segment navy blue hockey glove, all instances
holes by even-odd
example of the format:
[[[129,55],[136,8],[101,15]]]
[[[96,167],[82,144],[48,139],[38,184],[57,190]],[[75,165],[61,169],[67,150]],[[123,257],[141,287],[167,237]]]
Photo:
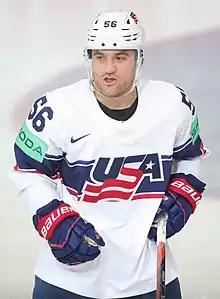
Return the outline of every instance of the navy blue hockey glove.
[[[91,261],[98,257],[100,253],[100,247],[103,247],[105,244],[103,240],[95,230],[93,225],[87,222],[76,212],[72,209],[70,205],[56,199],[38,210],[37,211],[33,218],[34,225],[41,237],[45,238],[47,240],[53,254],[59,262],[70,265],[74,265]]]
[[[161,217],[167,214],[168,215],[166,230],[167,228],[167,238],[169,238],[178,232],[184,227],[188,220],[190,216],[194,211],[198,203],[202,197],[202,193],[204,190],[206,185],[191,174],[186,175],[182,173],[171,175],[171,180],[168,187],[167,191],[160,205],[155,217],[151,228],[149,232],[148,238],[157,241],[157,229],[156,227],[157,223]]]

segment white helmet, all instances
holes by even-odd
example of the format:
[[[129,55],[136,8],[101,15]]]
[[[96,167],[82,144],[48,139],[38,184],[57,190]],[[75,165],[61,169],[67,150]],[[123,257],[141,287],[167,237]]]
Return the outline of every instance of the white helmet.
[[[124,50],[133,49],[137,50],[137,61],[136,66],[135,81],[138,79],[143,61],[143,49],[145,41],[145,33],[144,28],[140,26],[138,19],[135,13],[128,10],[124,11],[115,11],[109,11],[100,13],[96,18],[88,32],[87,45],[84,52],[87,59],[91,59],[91,49],[108,50]]]

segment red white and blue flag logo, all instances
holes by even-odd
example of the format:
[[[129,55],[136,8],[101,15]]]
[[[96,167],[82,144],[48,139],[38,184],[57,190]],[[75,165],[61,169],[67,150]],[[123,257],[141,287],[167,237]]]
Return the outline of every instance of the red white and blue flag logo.
[[[105,157],[90,161],[78,161],[71,163],[66,161],[68,164],[68,168],[63,166],[63,172],[61,176],[65,185],[70,193],[78,198],[78,200],[88,202],[95,203],[101,200],[108,201],[114,201],[135,200],[149,198],[162,198],[168,184],[171,168],[172,156],[160,156],[156,153],[154,154],[129,156],[127,157],[121,157],[109,158]],[[67,172],[71,172],[71,174],[67,175]]]

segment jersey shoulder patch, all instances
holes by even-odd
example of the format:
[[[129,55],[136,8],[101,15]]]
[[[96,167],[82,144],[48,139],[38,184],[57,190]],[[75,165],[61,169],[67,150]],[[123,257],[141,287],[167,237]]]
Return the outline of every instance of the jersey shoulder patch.
[[[37,136],[33,133],[31,131],[26,124],[25,122],[17,136],[15,143],[26,155],[39,162],[42,162],[48,149],[48,144],[43,140]]]

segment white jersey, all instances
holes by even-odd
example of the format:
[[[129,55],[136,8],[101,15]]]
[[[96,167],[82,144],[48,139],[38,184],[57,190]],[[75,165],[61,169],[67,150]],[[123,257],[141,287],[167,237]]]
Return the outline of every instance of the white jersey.
[[[205,154],[206,150],[203,146],[199,134],[198,119],[193,105],[183,91],[168,83],[156,81],[140,81],[138,85],[138,105],[136,111],[127,121],[121,122],[108,117],[101,109],[90,87],[88,80],[82,80],[74,84],[51,92],[36,101],[16,140],[15,149],[17,164],[12,175],[20,190],[25,196],[27,204],[32,214],[56,197],[68,203],[86,220],[91,223],[103,238],[106,244],[98,258],[93,261],[78,265],[68,266],[59,263],[52,254],[46,241],[42,239],[43,248],[36,267],[36,275],[47,282],[80,295],[97,298],[121,298],[150,292],[156,289],[156,244],[147,238],[152,222],[168,185],[173,161],[189,160]],[[167,284],[178,276],[171,252],[168,247],[166,280]]]

